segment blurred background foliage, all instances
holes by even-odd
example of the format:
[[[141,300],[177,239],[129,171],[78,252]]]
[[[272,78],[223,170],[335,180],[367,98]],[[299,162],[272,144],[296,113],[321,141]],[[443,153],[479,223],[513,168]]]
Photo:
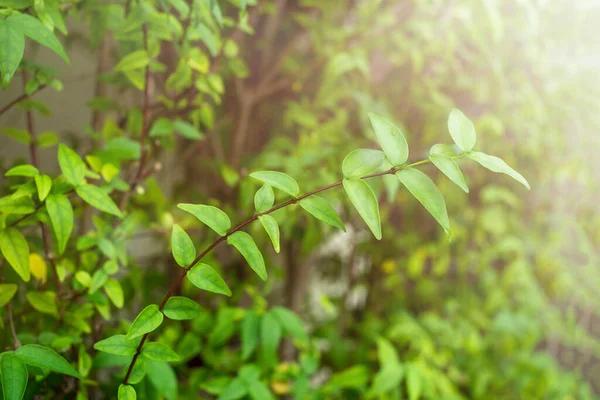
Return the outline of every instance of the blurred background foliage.
[[[411,149],[410,161],[427,157],[430,146],[447,138],[446,120],[452,107],[460,108],[476,125],[479,147],[501,156],[527,178],[533,187],[528,193],[516,183],[467,162],[461,163],[471,192],[466,195],[431,166],[425,167],[445,195],[454,234],[450,245],[436,223],[394,178],[372,182],[380,200],[384,232],[382,241],[376,243],[340,191],[327,192],[349,230],[339,233],[289,207],[272,215],[282,224],[281,253],[275,254],[258,224],[251,227],[270,269],[270,280],[263,285],[230,249],[220,248],[210,257],[235,294],[226,301],[184,285],[181,292],[198,300],[208,312],[189,324],[171,324],[161,330],[160,339],[186,355],[166,371],[148,366],[148,378],[136,387],[139,398],[166,397],[238,398],[225,392],[234,380],[254,375],[258,365],[272,395],[336,399],[461,399],[592,399],[600,393],[600,217],[598,210],[600,135],[600,42],[596,37],[600,6],[596,1],[401,0],[254,0],[238,18],[239,1],[218,1],[222,14],[202,14],[199,26],[185,12],[187,2],[169,2],[182,29],[202,40],[195,49],[164,41],[155,59],[159,64],[150,85],[153,119],[188,117],[205,135],[202,141],[162,136],[157,171],[131,198],[137,208],[128,231],[129,265],[119,280],[125,292],[125,306],[105,322],[94,340],[105,337],[144,305],[157,302],[179,273],[167,247],[174,220],[190,231],[201,249],[213,240],[205,228],[173,207],[178,202],[215,204],[240,223],[251,215],[257,183],[244,177],[260,168],[284,171],[295,178],[304,192],[339,180],[342,157],[357,147],[375,147],[367,112],[384,114],[402,127]],[[69,32],[65,44],[70,57],[94,57],[96,72],[82,78],[92,91],[77,94],[70,107],[52,100],[57,94],[39,93],[50,113],[73,116],[80,124],[77,132],[64,117],[50,123],[61,138],[80,150],[93,149],[124,131],[139,136],[140,95],[114,66],[136,46],[123,36],[121,4],[87,0],[65,11]],[[243,327],[259,317],[265,327],[256,340],[273,334],[268,343],[287,337],[278,348],[245,355]],[[308,334],[270,327],[264,310],[285,306],[300,316]],[[1,152],[6,170],[18,159],[19,150],[4,137]],[[94,357],[94,368],[123,365],[122,361],[102,355]],[[1,126],[19,125],[22,111],[14,110],[2,117]],[[16,83],[1,95],[3,105],[21,91]],[[117,379],[101,378],[105,390],[116,390]],[[78,63],[62,68],[65,75],[78,76]],[[79,229],[84,233],[95,228],[89,215]],[[31,59],[43,62],[44,52],[27,49]],[[48,157],[42,161],[51,169],[56,163]],[[65,93],[69,93],[70,79],[64,78]],[[36,117],[42,131],[44,116]]]

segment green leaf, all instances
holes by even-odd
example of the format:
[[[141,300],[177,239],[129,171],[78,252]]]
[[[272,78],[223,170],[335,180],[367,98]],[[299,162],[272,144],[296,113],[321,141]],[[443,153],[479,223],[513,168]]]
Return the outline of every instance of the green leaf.
[[[4,400],[21,400],[24,396],[28,380],[28,372],[25,363],[12,351],[3,352],[0,361],[0,366],[2,387],[2,391]]]
[[[146,50],[138,50],[124,56],[115,67],[115,71],[127,71],[141,69],[146,67],[150,62],[150,58]]]
[[[132,386],[123,384],[120,384],[119,388],[118,389],[118,400],[135,400],[137,399],[137,395],[135,390]]]
[[[422,382],[420,373],[416,365],[410,364],[407,369],[406,383],[408,395],[409,400],[417,400],[421,396],[422,388]]]
[[[455,151],[456,146],[455,145],[445,144],[436,144],[431,147],[430,151],[430,155],[444,155],[450,157],[456,156],[460,154],[459,152]]]
[[[32,199],[28,196],[24,195],[24,196],[17,197],[13,196],[6,196],[0,199],[0,212],[4,214],[29,214],[34,213],[36,209]],[[26,188],[27,184],[21,186],[21,188]]]
[[[147,359],[143,358],[144,357],[139,357],[136,363],[133,368],[128,380],[128,384],[134,385],[142,381],[142,379],[146,376],[147,372]]]
[[[193,215],[204,224],[208,226],[221,236],[225,236],[231,227],[231,222],[227,214],[216,207],[205,205],[200,205],[181,203],[176,207]]]
[[[360,215],[372,232],[377,240],[380,240],[382,236],[379,209],[376,196],[371,188],[365,181],[358,179],[353,180],[345,179],[343,181],[343,186],[352,203]]]
[[[371,123],[374,129],[378,140],[386,156],[393,166],[399,166],[403,164],[407,161],[409,153],[408,145],[406,140],[400,129],[394,124],[380,116],[370,112],[369,116]]]
[[[273,171],[260,171],[249,174],[251,175],[249,176],[265,183],[269,184],[273,187],[277,188],[289,194],[294,197],[298,196],[300,192],[300,189],[298,184],[293,178],[286,174],[281,172]]]
[[[432,180],[425,173],[413,168],[408,168],[397,172],[396,174],[400,181],[409,191],[425,208],[438,222],[443,228],[449,239],[450,236],[450,225],[445,202],[443,197],[439,190]]]
[[[248,392],[244,380],[237,378],[232,380],[219,394],[218,400],[234,400],[243,399]]]
[[[140,336],[153,331],[158,328],[161,324],[163,320],[164,316],[160,311],[158,306],[153,304],[148,306],[141,311],[131,326],[127,334],[127,339],[133,339]]]
[[[145,344],[142,351],[142,355],[146,358],[150,360],[168,362],[175,362],[181,360],[178,354],[164,344],[157,342],[153,342]]]
[[[180,296],[171,296],[167,302],[163,310],[164,315],[173,320],[188,320],[196,318],[200,315],[202,310],[200,306],[194,301],[188,298]]]
[[[167,363],[148,360],[147,363],[147,370],[148,378],[157,391],[168,400],[176,400],[178,396],[178,384],[177,377],[172,367]]]
[[[256,380],[250,383],[248,387],[249,392],[251,400],[270,400],[274,399],[274,398],[266,385],[260,381]]]
[[[85,164],[79,155],[73,150],[63,144],[59,144],[58,151],[58,159],[61,170],[66,179],[73,185],[76,186],[82,184],[84,181],[85,172],[86,168]]]
[[[20,63],[24,53],[25,41],[22,31],[16,26],[7,20],[0,20],[0,43],[3,43],[0,47],[0,81],[7,85],[11,80]]]
[[[328,224],[346,231],[345,227],[339,216],[331,204],[323,198],[316,195],[312,195],[299,201],[300,206],[309,213],[318,219]]]
[[[174,224],[171,238],[172,252],[173,256],[179,266],[184,267],[184,268],[190,265],[196,257],[196,250],[191,239],[185,231],[178,225]]]
[[[16,284],[0,284],[0,308],[5,306],[13,297],[17,291],[18,287]]]
[[[26,294],[26,298],[33,308],[42,313],[54,315],[58,315],[58,311],[56,303],[56,293],[49,291],[40,292],[32,291],[28,291]]]
[[[27,344],[18,348],[16,352],[20,359],[24,361],[26,364],[39,367],[43,369],[53,371],[59,373],[69,375],[81,379],[80,374],[75,370],[71,364],[60,355],[54,351],[46,347],[35,344]]]
[[[139,344],[140,340],[133,340],[127,339],[126,335],[115,335],[102,340],[101,340],[94,344],[94,349],[103,352],[110,354],[126,356],[131,356],[136,354],[137,348]]]
[[[269,215],[262,215],[258,217],[258,218],[268,235],[273,245],[275,252],[278,253],[280,252],[280,234],[279,227],[277,223],[274,218]]]
[[[449,115],[448,124],[449,132],[453,140],[460,149],[465,153],[471,151],[476,142],[476,132],[473,124],[459,109],[453,109]]]
[[[55,236],[56,236],[58,245],[58,253],[63,254],[66,248],[66,246],[73,229],[74,219],[72,206],[66,195],[62,194],[51,194],[46,199],[45,205],[48,212]]]
[[[31,165],[23,164],[25,165],[19,165],[12,168],[8,170],[5,174],[5,176],[9,177],[10,176],[18,176],[33,177],[37,175],[39,175],[39,173],[38,169]]]
[[[27,241],[17,229],[13,228],[8,228],[0,233],[0,249],[4,257],[21,278],[26,282],[29,282],[30,278],[29,253],[29,247]]]
[[[286,308],[277,306],[273,308],[271,312],[279,322],[283,329],[287,332],[293,337],[304,345],[308,345],[309,339],[303,324],[302,320],[294,313],[290,310]]]
[[[108,275],[104,270],[100,269],[96,271],[95,271],[92,277],[89,288],[89,294],[93,294],[94,293],[104,286],[108,280]]]
[[[76,193],[86,202],[92,206],[100,210],[118,217],[122,216],[121,212],[111,198],[101,189],[97,186],[90,184],[84,184],[75,188]]]
[[[271,312],[266,312],[261,318],[260,326],[261,348],[262,359],[267,366],[273,365],[276,361],[277,352],[282,333],[282,328],[278,321]]]
[[[268,210],[273,207],[274,201],[274,192],[271,185],[265,183],[256,193],[254,197],[254,201],[255,207],[257,213],[262,213]]]
[[[24,9],[31,6],[34,2],[31,0],[0,0],[0,5],[1,7],[10,8],[17,10]]]
[[[173,125],[174,130],[176,131],[184,137],[190,139],[195,140],[199,140],[204,138],[203,134],[195,128],[195,126],[189,123],[182,120],[176,120]]]
[[[242,359],[245,360],[252,355],[258,344],[259,338],[259,334],[260,318],[253,312],[247,311],[243,320],[241,324],[241,333],[240,333],[242,344]]]
[[[492,172],[501,173],[508,175],[514,179],[521,183],[530,191],[530,186],[527,180],[523,176],[506,164],[501,158],[494,156],[488,155],[484,153],[480,152],[472,152],[468,154],[469,158],[477,162],[484,167]]]
[[[51,178],[47,175],[36,175],[34,178],[38,193],[39,200],[44,201],[49,193],[52,186],[52,182]]]
[[[403,367],[399,364],[395,365],[384,366],[382,369],[378,371],[373,380],[373,384],[368,393],[368,398],[377,398],[383,394],[391,391],[399,386],[402,380],[404,373]]]
[[[104,286],[104,290],[109,298],[116,307],[120,309],[123,308],[124,302],[124,297],[123,290],[119,282],[115,279],[109,278]]]
[[[399,365],[400,363],[396,350],[390,342],[386,339],[379,337],[381,338],[377,338],[377,349],[379,362],[382,367],[390,365]]]
[[[433,164],[453,182],[457,185],[464,191],[467,193],[470,193],[463,175],[456,161],[449,157],[441,154],[432,154],[429,158]]]
[[[187,272],[187,276],[191,283],[200,289],[224,295],[231,296],[232,292],[217,272],[207,264],[199,263]]]
[[[28,131],[22,129],[18,129],[11,127],[1,129],[0,133],[4,135],[12,138],[24,144],[31,144],[31,136]],[[0,47],[0,74],[1,72],[0,78],[5,78],[4,82],[7,83],[5,74],[1,68],[2,64],[2,52],[4,49]],[[2,29],[1,26],[2,22],[0,22],[0,30]]]
[[[12,14],[7,20],[10,24],[21,31],[24,35],[48,48],[60,56],[66,63],[70,65],[70,61],[62,45],[53,32],[37,19],[27,14]]]
[[[150,130],[149,135],[150,137],[154,137],[167,136],[172,134],[174,129],[173,123],[169,119],[165,118],[160,118],[155,121]]]
[[[241,231],[239,231],[234,233],[227,238],[227,243],[234,246],[242,255],[246,260],[250,266],[262,280],[267,280],[267,274],[263,256],[250,235]]]
[[[358,178],[373,172],[378,169],[385,159],[385,154],[379,150],[365,149],[357,149],[348,154],[343,161],[342,168],[343,175],[345,179]]]
[[[36,137],[36,142],[37,146],[43,148],[52,146],[58,143],[58,137],[56,133],[51,131],[48,131],[43,133]]]

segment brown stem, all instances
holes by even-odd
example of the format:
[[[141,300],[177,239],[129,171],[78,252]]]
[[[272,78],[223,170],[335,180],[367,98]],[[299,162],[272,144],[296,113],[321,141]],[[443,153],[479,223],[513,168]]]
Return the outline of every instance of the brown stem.
[[[20,102],[27,99],[35,94],[40,91],[47,87],[47,85],[46,84],[42,84],[32,93],[31,94],[27,94],[25,93],[21,95],[13,100],[0,110],[0,116],[6,112],[10,109],[15,105]]]
[[[12,308],[12,304],[10,301],[7,305],[8,317],[9,324],[12,337],[13,337],[13,342],[15,350],[16,349],[20,347],[21,345],[16,333],[15,327],[13,319]]]
[[[286,201],[262,213],[258,213],[244,222],[229,230],[225,235],[218,238],[199,255],[185,268],[180,276],[172,285],[169,291],[164,297],[159,306],[159,311],[162,311],[168,300],[173,296],[187,274],[195,265],[218,245],[224,241],[235,232],[239,231],[251,223],[257,220],[261,216],[269,214],[292,204],[296,204],[303,199],[319,193],[342,185],[342,181],[336,182],[304,194]],[[388,170],[369,174],[361,177],[358,179],[366,179],[395,173],[401,170],[430,162],[428,158],[414,163],[398,167],[394,167]],[[126,373],[123,383],[127,384],[129,378],[132,372],[134,366],[150,333],[145,333],[141,340]]]

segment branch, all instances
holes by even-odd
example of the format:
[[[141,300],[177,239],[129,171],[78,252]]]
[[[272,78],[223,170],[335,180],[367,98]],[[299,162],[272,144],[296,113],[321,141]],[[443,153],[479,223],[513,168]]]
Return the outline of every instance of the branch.
[[[13,100],[0,110],[0,116],[6,112],[10,109],[15,105],[20,102],[27,99],[35,94],[40,91],[47,87],[47,86],[48,85],[44,84],[38,87],[33,93],[29,94],[25,94],[25,93]]]
[[[242,229],[253,222],[257,220],[260,216],[267,215],[293,204],[297,203],[303,199],[342,185],[342,181],[339,181],[306,193],[297,197],[284,202],[262,213],[258,213],[244,222],[229,230],[225,235],[218,238],[190,263],[183,271],[179,278],[174,282],[169,291],[164,297],[159,306],[159,312],[163,310],[168,300],[173,296],[187,274],[194,266],[216,247],[234,233]],[[366,179],[385,175],[394,174],[401,170],[430,162],[429,158],[414,163],[398,167],[394,167],[386,171],[374,173],[360,177],[359,179]],[[131,374],[145,342],[151,333],[145,333],[141,340],[126,373],[123,384],[127,384],[129,378]]]

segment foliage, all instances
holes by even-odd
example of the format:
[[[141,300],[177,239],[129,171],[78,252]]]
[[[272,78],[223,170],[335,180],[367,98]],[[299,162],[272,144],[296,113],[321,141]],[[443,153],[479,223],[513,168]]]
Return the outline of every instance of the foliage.
[[[267,399],[291,395],[294,399],[592,398],[592,389],[578,370],[566,371],[551,351],[559,342],[599,356],[599,342],[572,318],[563,318],[559,305],[577,288],[569,304],[598,309],[597,290],[569,272],[559,247],[563,236],[547,237],[547,223],[521,217],[526,192],[502,188],[486,170],[507,175],[529,189],[529,182],[509,165],[525,165],[545,148],[556,144],[540,140],[555,118],[539,111],[545,104],[521,77],[475,79],[481,68],[475,55],[491,58],[487,44],[503,52],[503,9],[490,3],[466,2],[456,9],[476,15],[485,6],[489,22],[462,30],[461,15],[438,4],[369,1],[325,3],[306,0],[283,7],[277,2],[242,1],[86,2],[0,0],[0,77],[3,88],[14,87],[17,71],[22,73],[25,93],[1,113],[16,104],[25,114],[28,128],[4,127],[2,133],[27,146],[30,158],[6,167],[0,202],[1,306],[4,335],[0,367],[3,398],[166,398]],[[115,89],[111,96],[97,94],[89,103],[96,121],[85,129],[89,147],[50,132],[37,134],[32,120],[48,108],[31,97],[41,90],[62,90],[57,72],[34,62],[27,50],[36,42],[70,63],[59,36],[76,37],[66,29],[69,17],[86,20],[86,48],[117,55],[96,78],[100,85]],[[597,214],[585,224],[572,227],[589,267],[597,260]],[[167,152],[186,171],[170,197],[159,183],[160,157]],[[153,233],[164,255],[145,260],[132,244],[143,230]],[[511,105],[500,96],[511,88],[515,78],[524,94],[522,104]],[[549,188],[556,176],[527,169],[536,179],[533,193]],[[37,155],[43,148],[54,154],[60,173],[41,164]],[[127,92],[141,98],[141,105],[129,104],[115,93]],[[445,126],[453,144],[436,144]],[[439,15],[444,36],[431,25],[432,15]],[[513,140],[514,132],[531,128],[533,134]],[[483,153],[479,149],[492,149],[510,161]],[[188,152],[211,148],[206,158]],[[391,73],[406,72],[407,78],[393,79]],[[282,88],[284,101],[272,101]],[[547,239],[558,246],[540,247]],[[461,40],[469,50],[455,49]],[[332,246],[339,237],[346,246]],[[499,72],[510,66],[493,64]],[[302,274],[310,266],[314,277]]]

